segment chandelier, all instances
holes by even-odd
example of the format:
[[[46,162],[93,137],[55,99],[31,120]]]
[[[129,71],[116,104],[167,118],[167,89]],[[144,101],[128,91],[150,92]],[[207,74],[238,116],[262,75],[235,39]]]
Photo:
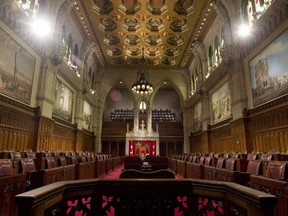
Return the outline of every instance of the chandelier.
[[[141,64],[139,65],[136,82],[132,85],[132,89],[133,93],[134,93],[138,95],[148,95],[152,93],[153,91],[153,85],[149,83],[148,76],[148,72],[144,65],[145,61],[144,54],[144,48],[142,48],[142,53]]]

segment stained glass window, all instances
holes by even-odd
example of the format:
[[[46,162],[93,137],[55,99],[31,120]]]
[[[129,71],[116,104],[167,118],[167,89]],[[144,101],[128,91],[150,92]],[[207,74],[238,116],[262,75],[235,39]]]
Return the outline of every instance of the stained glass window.
[[[224,53],[224,42],[225,44],[224,35],[224,29],[223,27],[221,31],[220,46],[220,59],[219,59],[221,63],[222,61],[222,57]]]
[[[211,46],[209,46],[209,67],[212,67],[213,65],[213,51]]]
[[[220,63],[220,59],[219,46],[220,45],[219,42],[218,36],[215,36],[214,43],[214,65],[216,65],[216,66]]]
[[[39,14],[40,6],[40,2],[42,6],[46,2],[43,0],[41,2],[38,0],[16,0],[16,2],[20,9],[25,12],[26,15],[31,17],[36,18]]]
[[[250,25],[251,25],[263,15],[272,2],[272,0],[243,0],[242,3],[242,16],[246,22],[247,20]]]
[[[68,42],[66,46],[66,57],[68,62],[71,62],[72,58],[72,36],[70,33],[68,37]]]

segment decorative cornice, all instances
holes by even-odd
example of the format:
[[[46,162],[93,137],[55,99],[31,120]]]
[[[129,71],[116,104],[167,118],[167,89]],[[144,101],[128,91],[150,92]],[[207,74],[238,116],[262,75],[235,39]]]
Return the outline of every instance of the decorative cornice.
[[[232,116],[220,122],[216,123],[212,125],[208,125],[208,130],[211,130],[226,126],[230,124],[232,119]]]
[[[61,6],[58,12],[58,15],[57,20],[61,20],[61,17],[65,16],[65,14],[70,12],[74,4],[72,3],[75,1],[70,0],[66,0]]]
[[[283,97],[276,99],[259,106],[252,109],[247,110],[246,109],[244,113],[249,116],[250,115],[258,113],[263,111],[267,111],[269,109],[278,107],[287,106],[288,99],[288,95],[284,95]]]
[[[211,89],[214,86],[218,83],[226,76],[230,73],[229,72],[233,71],[233,62],[231,61],[222,61],[220,65],[216,68],[215,69],[207,79],[208,80],[204,81],[202,87],[201,85],[201,89],[203,88],[207,90]]]
[[[79,78],[73,70],[63,61],[61,62],[63,63],[58,66],[60,67],[57,67],[57,73],[63,77],[76,91],[80,91],[81,90],[82,80],[81,82],[81,77]]]
[[[32,113],[38,115],[40,112],[40,107],[38,107],[34,108],[30,106],[17,101],[13,99],[0,94],[0,103],[2,102],[8,105],[12,105],[11,106],[19,108]]]

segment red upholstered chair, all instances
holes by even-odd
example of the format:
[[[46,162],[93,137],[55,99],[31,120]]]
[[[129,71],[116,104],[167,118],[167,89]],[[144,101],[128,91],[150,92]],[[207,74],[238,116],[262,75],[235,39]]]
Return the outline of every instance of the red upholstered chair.
[[[46,157],[45,161],[46,163],[46,168],[49,169],[56,168],[57,166],[56,162],[54,157]]]
[[[198,163],[199,159],[200,159],[199,156],[193,156],[192,161],[192,163]]]
[[[257,154],[249,153],[247,156],[247,160],[256,160],[257,158]]]
[[[286,180],[287,176],[287,170],[286,165],[287,167],[287,162],[285,161],[270,161],[268,165],[266,176],[275,179],[282,180]]]
[[[262,172],[261,167],[261,161],[257,160],[250,160],[248,163],[247,169],[246,173],[253,175],[261,175],[261,170]]]
[[[216,168],[221,169],[225,167],[225,158],[221,157],[222,158],[218,158],[216,165]]]
[[[264,176],[266,176],[267,168],[268,168],[268,164],[272,159],[272,154],[271,154],[265,153],[267,154],[262,154],[260,157],[261,162],[262,160],[262,172]]]
[[[235,171],[236,167],[235,159],[233,158],[229,158],[228,160],[227,158],[225,169],[229,171]]]
[[[36,168],[35,164],[34,159],[30,158],[25,158],[21,159],[19,170],[19,173],[25,173],[26,177],[26,181],[27,183],[25,191],[26,189],[26,191],[36,187],[37,186],[34,186],[38,184],[35,182],[39,180],[34,176],[38,175],[35,173],[37,172],[35,166]]]
[[[199,160],[199,164],[204,165],[205,163],[205,157],[203,156],[201,156]]]
[[[0,159],[0,177],[9,176],[13,176],[13,170],[11,160],[7,159]]]
[[[58,166],[66,166],[67,164],[67,158],[66,160],[65,156],[61,156],[57,158]]]
[[[20,172],[25,173],[32,172],[36,171],[34,160],[31,158],[23,158],[22,160],[21,158],[20,168]]]
[[[22,174],[13,175],[13,168],[11,159],[0,159],[0,189],[1,193],[0,204],[0,215],[3,216],[17,215],[17,210],[16,212],[17,207],[14,201],[14,199],[16,195],[24,192],[24,189],[26,185],[26,181],[25,176],[26,175]]]
[[[252,175],[250,176],[251,182],[251,187],[258,190],[266,192],[273,195],[277,196],[278,200],[278,202],[276,206],[274,211],[274,215],[288,215],[288,208],[287,193],[288,189],[287,176],[288,178],[287,171],[287,161],[270,161],[268,164],[267,171],[265,175],[263,176]]]
[[[211,166],[212,164],[212,157],[206,157],[205,160],[204,165],[207,166]]]
[[[215,167],[213,163],[214,158],[210,157],[206,157],[205,159],[204,166],[204,179],[209,180],[215,180]]]

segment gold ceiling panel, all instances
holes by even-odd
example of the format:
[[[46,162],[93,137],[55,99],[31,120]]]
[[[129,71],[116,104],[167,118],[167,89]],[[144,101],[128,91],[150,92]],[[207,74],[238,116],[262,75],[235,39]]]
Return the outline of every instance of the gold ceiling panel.
[[[141,51],[144,47],[146,61],[148,64],[155,65],[162,67],[172,66],[176,68],[188,67],[192,58],[191,46],[194,40],[198,38],[202,38],[206,28],[205,23],[211,26],[211,21],[214,17],[209,15],[214,11],[210,1],[206,0],[140,0],[89,0],[77,0],[75,5],[79,16],[79,20],[85,20],[85,24],[89,25],[92,32],[90,39],[94,42],[97,49],[98,56],[104,67],[118,65],[126,66],[139,64],[142,55]]]

